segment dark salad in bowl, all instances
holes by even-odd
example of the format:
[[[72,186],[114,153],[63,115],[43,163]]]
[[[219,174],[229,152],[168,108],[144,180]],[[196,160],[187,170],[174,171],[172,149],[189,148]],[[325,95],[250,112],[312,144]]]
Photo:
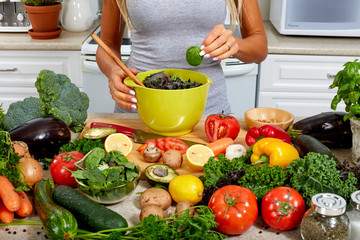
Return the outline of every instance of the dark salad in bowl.
[[[84,158],[75,163],[77,170],[72,172],[72,176],[75,178],[82,193],[89,198],[96,202],[103,204],[112,204],[117,203],[123,200],[135,189],[138,184],[141,173],[140,167],[129,161],[121,152],[116,150],[108,152],[101,148],[95,148],[83,157]]]
[[[148,76],[144,79],[143,83],[146,87],[151,88],[157,89],[172,90],[176,90],[193,88],[198,87],[202,85],[201,83],[198,83],[189,79],[185,80],[180,77],[176,75],[170,76],[166,75],[164,71],[160,71],[162,72],[155,73]]]

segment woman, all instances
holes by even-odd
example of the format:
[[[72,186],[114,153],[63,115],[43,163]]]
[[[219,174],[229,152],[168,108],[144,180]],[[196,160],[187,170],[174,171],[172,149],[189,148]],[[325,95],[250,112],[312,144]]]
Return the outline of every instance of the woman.
[[[169,1],[163,0],[104,0],[103,4],[101,22],[101,38],[119,57],[124,29],[127,24],[131,31],[131,51],[129,59],[126,64],[134,73],[157,69],[173,68],[178,69],[187,69],[200,72],[206,75],[214,82],[210,87],[204,115],[219,113],[223,110],[228,114],[231,110],[227,98],[226,91],[225,78],[220,65],[220,61],[232,56],[244,62],[252,62],[259,63],[267,57],[267,41],[262,19],[257,0],[173,0]],[[116,101],[115,112],[122,112],[137,111],[135,91],[123,84],[123,80],[128,76],[101,48],[97,49],[96,59],[99,67],[109,80],[109,87],[112,98]],[[186,62],[185,55],[188,48],[195,45],[200,45],[202,50],[200,55],[204,56],[202,63],[196,67],[191,66]],[[226,4],[230,10],[231,22],[231,29],[235,29],[235,23],[240,22],[242,38],[234,37],[233,31],[225,28],[224,24],[226,16]]]

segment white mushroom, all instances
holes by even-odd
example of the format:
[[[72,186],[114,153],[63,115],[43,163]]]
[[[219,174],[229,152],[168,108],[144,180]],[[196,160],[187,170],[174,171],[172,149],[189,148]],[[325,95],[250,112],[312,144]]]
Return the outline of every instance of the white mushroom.
[[[226,155],[225,153],[227,159],[232,160],[234,158],[238,158],[242,156],[246,155],[247,151],[243,145],[239,144],[235,144],[228,146],[226,150]]]

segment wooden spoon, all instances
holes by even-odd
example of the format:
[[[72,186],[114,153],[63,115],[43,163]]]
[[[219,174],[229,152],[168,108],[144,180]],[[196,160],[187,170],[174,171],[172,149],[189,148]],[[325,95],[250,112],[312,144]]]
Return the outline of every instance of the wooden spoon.
[[[95,33],[93,33],[92,32],[91,36],[106,53],[111,57],[134,82],[141,86],[145,87],[144,85],[127,67],[114,53]]]

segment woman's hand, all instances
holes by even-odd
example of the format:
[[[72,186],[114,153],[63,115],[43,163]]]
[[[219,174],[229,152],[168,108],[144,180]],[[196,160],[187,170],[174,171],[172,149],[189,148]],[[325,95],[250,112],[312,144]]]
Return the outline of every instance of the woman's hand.
[[[121,68],[117,67],[115,67],[111,72],[109,79],[108,77],[109,83],[109,85],[110,93],[113,99],[121,108],[134,111],[137,109],[137,104],[136,106],[137,101],[134,90],[131,88],[126,86],[123,82],[127,75]],[[128,68],[136,75],[137,74],[137,70],[132,68]]]
[[[232,31],[224,27],[224,25],[216,25],[205,39],[200,48],[203,50],[200,52],[200,56],[204,56],[204,58],[213,58],[214,61],[222,60],[228,58],[237,53],[239,48],[235,38]]]

